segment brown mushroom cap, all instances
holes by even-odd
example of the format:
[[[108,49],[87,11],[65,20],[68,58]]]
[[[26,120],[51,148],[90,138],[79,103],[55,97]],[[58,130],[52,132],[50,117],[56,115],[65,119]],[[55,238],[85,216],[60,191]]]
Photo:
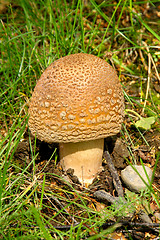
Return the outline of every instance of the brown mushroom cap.
[[[29,121],[29,127],[33,135],[36,135],[41,140],[48,142],[61,142],[65,143],[70,142],[76,142],[85,141],[103,138],[117,134],[120,130],[123,119],[124,111],[124,102],[122,90],[119,80],[114,69],[105,61],[93,55],[89,54],[79,53],[60,58],[60,59],[52,63],[44,72],[37,83],[32,96],[29,111],[30,116]]]

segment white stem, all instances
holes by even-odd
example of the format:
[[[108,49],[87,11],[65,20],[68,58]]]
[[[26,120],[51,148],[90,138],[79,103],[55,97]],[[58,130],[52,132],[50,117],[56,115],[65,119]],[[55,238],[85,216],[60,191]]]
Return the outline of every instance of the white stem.
[[[74,169],[74,175],[76,175],[81,183],[86,185],[91,184],[93,180],[99,171],[100,172],[102,169],[102,159],[104,144],[104,139],[96,139],[98,140],[93,140],[89,141],[74,143],[60,143],[60,157],[61,165],[66,172],[69,168]]]

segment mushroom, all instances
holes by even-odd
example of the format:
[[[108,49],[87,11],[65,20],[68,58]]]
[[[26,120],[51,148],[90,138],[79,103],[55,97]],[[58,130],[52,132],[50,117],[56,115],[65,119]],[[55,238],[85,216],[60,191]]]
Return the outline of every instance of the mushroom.
[[[29,110],[29,126],[31,133],[41,140],[49,143],[54,142],[58,142],[60,151],[60,162],[64,170],[74,169],[74,173],[82,184],[90,184],[102,168],[102,158],[104,143],[104,138],[115,135],[120,131],[124,113],[124,100],[121,85],[115,71],[105,60],[90,54],[80,53],[63,57],[52,63],[44,72],[41,76],[36,85],[31,100]]]

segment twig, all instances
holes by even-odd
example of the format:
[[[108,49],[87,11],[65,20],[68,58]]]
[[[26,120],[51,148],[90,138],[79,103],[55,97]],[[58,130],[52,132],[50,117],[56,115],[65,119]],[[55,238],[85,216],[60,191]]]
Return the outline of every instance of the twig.
[[[149,53],[149,49],[144,41],[143,43],[146,47],[146,48],[148,55],[148,75],[147,86],[145,98],[144,105],[142,111],[142,116],[144,114],[144,110],[146,106],[146,104],[148,97],[149,90],[150,86],[150,82],[151,70],[151,54]]]
[[[140,79],[143,80],[147,80],[147,78],[143,78],[142,76],[137,76],[123,72],[120,73],[127,76],[128,76],[132,78]]]
[[[77,226],[81,223],[80,222],[76,222],[78,223],[67,225],[60,225],[62,226],[58,225],[60,226],[56,225],[53,225],[54,228],[60,230],[68,230],[72,227],[79,227]],[[47,226],[46,226],[46,228],[51,228]]]
[[[145,61],[145,59],[141,50],[140,48],[139,51],[140,57],[146,71],[148,69],[147,65]]]
[[[155,70],[158,81],[160,84],[160,77],[155,63],[153,59],[153,58],[149,52],[149,51],[149,47],[147,46],[146,42],[143,42],[143,45],[144,43],[146,50],[147,48],[147,52],[148,52],[150,56],[150,58],[152,62],[153,66]]]
[[[73,218],[75,217],[72,217],[62,204],[56,197],[52,196],[49,196],[55,200],[53,201],[56,201],[59,205],[61,208],[61,209],[65,209],[64,210],[71,218],[74,223],[74,224],[78,224],[78,222]]]
[[[103,200],[104,202],[104,200],[109,202],[112,203],[120,203],[120,198],[119,197],[115,197],[113,196],[109,193],[103,190],[99,190],[97,191],[92,195],[95,197],[99,199],[99,200]],[[124,202],[125,203],[126,203],[125,199]]]
[[[52,205],[57,211],[58,212],[59,211],[56,205],[54,204],[53,203],[50,199],[45,193],[44,195],[46,198]],[[66,217],[60,212],[60,215],[63,217],[61,218],[65,218],[63,219],[68,222],[69,225],[70,223]],[[57,202],[54,198],[53,199]]]
[[[156,75],[159,83],[160,85],[160,78],[157,68],[153,59],[151,55],[151,60],[153,65],[155,69]]]
[[[124,225],[128,225],[134,227],[155,227],[159,229],[160,227],[160,223],[142,223],[132,222],[126,221],[122,221],[120,222],[119,223],[119,224]],[[107,222],[109,223],[104,223],[103,226],[111,226],[117,222]]]
[[[128,227],[127,230],[132,229],[134,227],[140,227],[142,228],[135,229],[133,230],[138,230],[139,232],[142,231],[142,232],[146,230],[151,230],[157,233],[159,232],[160,228],[159,229],[160,225],[160,224],[156,223],[137,223],[127,221],[123,221],[119,222],[107,222],[105,223],[101,226],[99,228],[105,229],[109,227],[114,226],[116,223],[118,228],[127,226]],[[57,225],[53,225],[54,228],[60,230],[68,230],[72,227],[78,227],[81,223],[81,222],[77,222],[77,223],[69,225],[63,225],[59,226]],[[91,226],[85,224],[86,227],[91,228]],[[50,228],[51,227],[46,225],[46,228]],[[84,225],[82,222],[82,227]]]
[[[120,227],[125,226],[130,227],[126,229],[128,230],[134,227],[141,227],[138,229],[135,230],[141,231],[148,230],[148,229],[153,231],[157,233],[159,233],[160,228],[160,224],[156,223],[137,223],[126,221],[122,221],[118,222],[120,225]],[[115,224],[117,223],[115,222],[108,222],[107,224],[107,222],[103,224],[102,227],[103,229],[107,229],[106,228],[114,225]]]
[[[108,151],[105,151],[103,155],[103,156],[108,164],[108,166],[110,170],[111,174],[113,178],[113,181],[114,185],[119,197],[124,197],[122,185],[118,174],[116,169],[115,168],[112,160]]]

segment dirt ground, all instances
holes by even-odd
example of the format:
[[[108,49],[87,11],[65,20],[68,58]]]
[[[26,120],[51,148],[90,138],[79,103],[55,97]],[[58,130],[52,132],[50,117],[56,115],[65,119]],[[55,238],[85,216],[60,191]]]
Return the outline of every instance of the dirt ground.
[[[146,146],[143,142],[137,149],[134,150],[134,156],[136,160],[137,164],[140,164],[140,157],[146,165],[147,165],[153,170],[155,164],[156,158],[156,153],[158,153],[160,146],[160,134],[157,130],[153,130],[147,133],[146,133],[145,137],[151,147]],[[112,139],[105,139],[105,145],[107,145],[112,157],[115,166],[118,172],[122,170],[128,165],[126,159],[130,160],[129,152],[125,142],[121,138],[117,137],[116,141]],[[58,152],[58,144],[48,144],[44,142],[37,140],[36,153],[40,153],[36,159],[37,168],[37,173],[41,170],[49,159],[53,152],[56,147]],[[103,170],[96,178],[90,188],[95,190],[99,189],[103,189],[112,193],[113,190],[112,179],[107,163],[103,160]],[[28,134],[26,132],[24,140],[20,142],[14,156],[15,160],[21,167],[26,165],[30,163],[31,159],[31,154]],[[45,166],[44,172],[49,173],[55,173],[56,175],[63,176],[65,174],[58,163],[55,168],[54,157],[46,167]],[[160,163],[159,160],[156,169],[154,183],[158,187],[160,184]],[[68,171],[67,174],[70,179],[77,184],[77,180],[73,176],[72,171]],[[34,147],[34,137],[32,137],[33,149]]]

